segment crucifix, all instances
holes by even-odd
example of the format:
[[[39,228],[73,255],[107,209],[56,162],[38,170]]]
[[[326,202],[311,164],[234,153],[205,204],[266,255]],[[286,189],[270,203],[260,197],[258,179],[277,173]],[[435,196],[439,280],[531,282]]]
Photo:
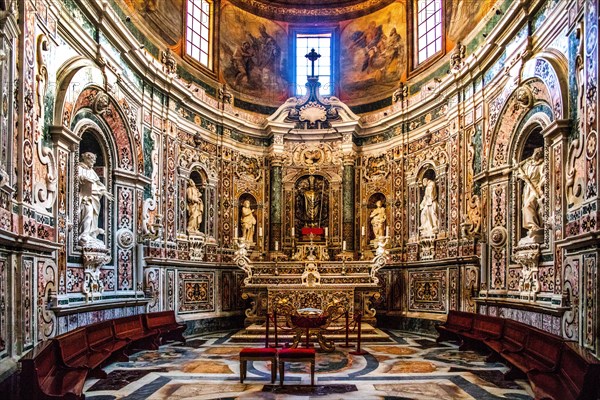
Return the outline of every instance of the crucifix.
[[[310,52],[304,56],[311,62],[311,76],[314,77],[315,75],[315,61],[316,61],[322,56],[316,52],[314,48],[312,48]]]

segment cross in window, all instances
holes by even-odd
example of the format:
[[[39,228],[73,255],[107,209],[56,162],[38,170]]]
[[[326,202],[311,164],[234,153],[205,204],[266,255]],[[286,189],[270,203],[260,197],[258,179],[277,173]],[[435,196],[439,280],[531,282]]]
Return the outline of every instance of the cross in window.
[[[311,76],[315,76],[314,71],[315,73],[315,62],[322,56],[316,52],[314,48],[312,48],[310,52],[304,56],[310,61],[311,61]]]

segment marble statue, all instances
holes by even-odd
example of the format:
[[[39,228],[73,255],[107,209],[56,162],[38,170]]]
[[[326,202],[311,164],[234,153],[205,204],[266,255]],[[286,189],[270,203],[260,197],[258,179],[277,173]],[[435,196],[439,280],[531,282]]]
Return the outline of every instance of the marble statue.
[[[305,214],[310,226],[317,226],[318,222],[320,207],[320,198],[318,193],[315,189],[315,177],[311,175],[308,179],[309,188],[304,191],[305,209]]]
[[[187,208],[188,214],[188,219],[187,230],[188,234],[198,233],[200,228],[201,223],[204,210],[204,205],[202,199],[201,194],[193,180],[189,179],[188,183],[188,187],[186,191]]]
[[[386,219],[385,209],[382,205],[382,201],[377,199],[376,204],[376,208],[372,211],[370,215],[371,223],[375,238],[379,238],[384,236],[384,226]]]
[[[539,242],[540,237],[539,233],[542,232],[543,226],[541,214],[544,199],[543,188],[545,181],[545,177],[543,172],[544,162],[543,148],[539,147],[534,150],[533,155],[516,166],[516,177],[524,181],[525,185],[523,186],[521,207],[522,215],[522,227],[528,230],[527,236],[524,240],[530,242]]]
[[[423,198],[420,204],[420,208],[421,212],[420,217],[420,230],[421,236],[428,237],[434,236],[438,231],[438,211],[437,190],[435,181],[423,177],[422,184],[425,189]]]
[[[242,235],[243,239],[247,242],[253,242],[255,226],[257,221],[254,215],[254,210],[252,210],[251,205],[249,200],[245,200],[241,209],[241,217]]]
[[[105,232],[98,227],[101,204],[100,201],[103,195],[109,200],[113,200],[113,196],[108,191],[106,187],[102,182],[93,168],[96,161],[96,154],[89,152],[81,154],[82,161],[78,164],[79,198],[79,210],[80,214],[79,221],[79,243],[83,246],[90,246],[97,245],[104,248],[104,243],[96,238]]]

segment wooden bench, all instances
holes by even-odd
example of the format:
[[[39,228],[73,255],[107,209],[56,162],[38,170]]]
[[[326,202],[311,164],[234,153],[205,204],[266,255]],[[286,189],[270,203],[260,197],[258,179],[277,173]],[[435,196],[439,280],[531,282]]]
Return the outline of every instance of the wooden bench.
[[[100,368],[105,361],[112,355],[110,353],[91,350],[88,344],[86,331],[83,327],[59,336],[56,340],[63,365],[68,368],[87,368],[91,370],[91,375],[101,378],[107,376]]]
[[[63,367],[59,353],[57,341],[51,340],[40,345],[26,355],[21,359],[22,367],[21,373],[22,391],[22,397],[26,399],[84,399],[83,392],[84,383],[88,373],[88,368],[71,368]]]
[[[114,320],[106,321],[86,326],[85,328],[89,349],[93,351],[107,353],[110,355],[120,351],[123,355],[118,358],[123,361],[127,361],[128,359],[121,351],[127,346],[127,340],[116,338],[114,331]]]
[[[559,361],[561,350],[563,346],[563,340],[559,337],[532,327],[524,327],[522,328],[529,330],[524,348],[517,351],[510,351],[506,350],[502,351],[500,355],[514,367],[525,373],[535,370],[543,372],[552,372],[556,370]],[[513,376],[516,371],[508,371],[507,376]]]
[[[469,331],[472,329],[475,314],[472,313],[450,310],[446,322],[440,325],[436,325],[435,327],[439,334],[437,341],[438,342],[445,340],[450,340],[455,339],[462,340],[459,333]]]
[[[484,345],[484,341],[487,339],[500,339],[502,336],[504,323],[505,319],[501,318],[479,314],[475,314],[471,331],[462,331],[457,334],[463,339],[466,346],[476,346],[476,347]],[[465,345],[460,348],[462,350]]]
[[[157,312],[144,314],[144,321],[147,330],[156,330],[162,343],[169,341],[180,341],[186,343],[183,334],[186,328],[186,324],[181,324],[176,321],[174,311],[165,311],[161,312]]]
[[[158,349],[158,342],[159,332],[154,329],[147,329],[144,324],[142,315],[135,315],[133,316],[125,317],[114,320],[115,337],[120,340],[125,340],[128,344],[128,349],[133,349],[140,345],[142,349],[147,349],[154,350]]]
[[[527,375],[531,383],[536,399],[561,400],[572,400],[597,399],[600,394],[598,383],[600,379],[600,362],[572,343],[564,342],[558,367],[555,372],[546,372],[535,370],[530,371]]]
[[[489,348],[497,353],[508,352],[515,352],[523,350],[526,342],[529,330],[522,324],[513,320],[505,319],[501,336],[498,338],[490,337],[483,340],[484,342]]]

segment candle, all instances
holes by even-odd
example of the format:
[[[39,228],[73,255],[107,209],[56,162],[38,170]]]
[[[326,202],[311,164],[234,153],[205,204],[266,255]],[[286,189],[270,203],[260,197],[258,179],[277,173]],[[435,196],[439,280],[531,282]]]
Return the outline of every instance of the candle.
[[[389,237],[389,226],[387,226],[386,229],[386,237]]]
[[[343,241],[342,246],[342,250],[345,251],[346,249],[346,241]]]
[[[275,251],[278,251],[279,247],[279,245],[278,241],[275,241]]]
[[[328,235],[328,227],[325,227],[324,230],[325,237],[329,236]]]
[[[262,227],[259,227],[259,232],[258,232],[260,237],[264,236],[263,235],[263,231]]]
[[[234,226],[234,239],[237,239],[238,235],[238,231],[237,226],[238,225]]]
[[[365,226],[362,226],[361,230],[361,234],[363,237],[366,233],[366,231]]]
[[[291,229],[291,236],[294,237],[295,237],[295,229],[293,226]]]

